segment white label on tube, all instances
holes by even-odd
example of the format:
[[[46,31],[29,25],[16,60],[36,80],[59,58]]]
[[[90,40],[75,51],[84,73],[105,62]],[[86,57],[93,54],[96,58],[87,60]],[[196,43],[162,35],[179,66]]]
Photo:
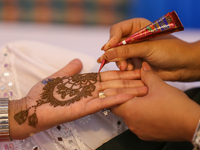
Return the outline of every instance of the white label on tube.
[[[122,45],[126,45],[127,44],[125,40],[121,42],[124,44]]]

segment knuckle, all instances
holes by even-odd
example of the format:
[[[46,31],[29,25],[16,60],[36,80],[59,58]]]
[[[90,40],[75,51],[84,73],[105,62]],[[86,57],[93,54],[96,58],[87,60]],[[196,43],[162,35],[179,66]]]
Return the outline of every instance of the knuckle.
[[[121,89],[116,89],[115,92],[116,95],[124,93],[123,92],[123,90]]]
[[[120,81],[123,77],[122,78],[123,74],[121,71],[116,73],[118,73],[118,79],[120,79]]]
[[[129,56],[130,52],[130,50],[129,46],[125,45],[124,44],[123,52],[124,56]]]
[[[115,24],[110,27],[110,31],[111,33],[114,28],[115,30],[116,24]]]
[[[127,45],[125,45],[119,48],[114,48],[115,53],[117,58],[125,58],[129,56],[130,51]]]
[[[124,89],[126,87],[130,87],[130,82],[127,80],[122,80]]]

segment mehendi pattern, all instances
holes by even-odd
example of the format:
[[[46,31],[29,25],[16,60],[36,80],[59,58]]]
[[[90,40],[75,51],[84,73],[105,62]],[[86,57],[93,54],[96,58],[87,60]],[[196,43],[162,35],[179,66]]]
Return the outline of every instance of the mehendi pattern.
[[[63,77],[51,78],[43,80],[42,83],[46,85],[44,86],[43,90],[44,90],[42,94],[40,99],[36,101],[37,104],[30,107],[26,110],[23,110],[15,114],[14,118],[17,122],[20,125],[24,123],[27,119],[28,117],[28,124],[33,127],[35,127],[38,122],[37,114],[36,113],[37,107],[47,103],[54,107],[61,106],[67,106],[75,102],[92,95],[91,93],[96,89],[95,84],[97,81],[98,74],[96,73],[88,73],[86,74],[76,74],[72,76],[68,77]],[[34,109],[34,113],[29,116],[29,115],[28,111],[32,108]],[[60,98],[55,97],[54,92],[55,92],[60,95]]]

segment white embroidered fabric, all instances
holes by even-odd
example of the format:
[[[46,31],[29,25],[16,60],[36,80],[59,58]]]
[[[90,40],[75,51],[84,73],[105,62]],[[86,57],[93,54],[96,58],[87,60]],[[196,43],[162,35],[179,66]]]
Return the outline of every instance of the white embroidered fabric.
[[[82,73],[89,72],[97,72],[98,66],[94,58],[83,54],[60,48],[36,42],[26,41],[19,41],[5,44],[0,50],[0,97],[8,97],[12,100],[18,99],[25,96],[33,85],[42,79],[50,75],[60,69],[73,59],[78,57],[83,63],[83,68]],[[105,142],[127,129],[126,125],[124,123],[121,118],[116,116],[111,113],[109,116],[105,117],[98,113],[90,115],[74,121],[63,124],[41,132],[34,135],[26,139],[22,140],[15,140],[11,142],[0,142],[0,149],[5,150],[91,150],[95,149]]]

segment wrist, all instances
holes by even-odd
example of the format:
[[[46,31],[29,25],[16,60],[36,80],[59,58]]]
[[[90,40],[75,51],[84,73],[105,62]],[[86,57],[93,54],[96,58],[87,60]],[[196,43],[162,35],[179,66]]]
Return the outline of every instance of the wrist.
[[[26,110],[27,106],[27,103],[25,98],[23,98],[19,100],[14,100],[10,101],[9,106],[9,116],[10,132],[10,136],[14,141],[14,139],[17,140],[28,138],[30,136],[34,133],[36,133],[37,128],[32,128],[27,125],[28,124],[23,124],[19,125],[14,118],[14,115],[18,112],[22,110]]]
[[[8,111],[9,99],[7,98],[0,98],[0,142],[9,141],[11,141],[9,129],[9,124]]]

